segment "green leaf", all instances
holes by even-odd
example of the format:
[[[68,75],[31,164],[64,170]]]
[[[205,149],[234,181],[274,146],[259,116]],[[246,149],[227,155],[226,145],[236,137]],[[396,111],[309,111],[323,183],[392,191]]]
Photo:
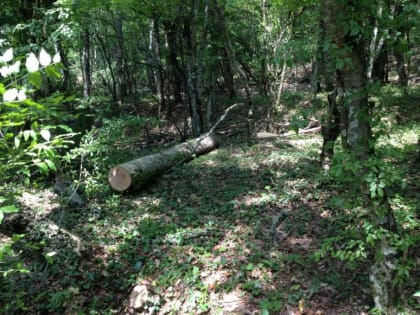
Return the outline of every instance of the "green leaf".
[[[336,69],[341,70],[344,66],[344,60],[342,59],[336,59]]]
[[[48,252],[50,253],[46,253],[44,256],[48,263],[51,264],[53,263],[53,258],[51,258],[57,254],[57,252]]]
[[[44,161],[48,166],[51,170],[56,171],[57,171],[56,166],[53,161],[52,161],[48,159],[44,160]]]
[[[264,308],[261,310],[261,315],[269,315],[269,313],[268,309]]]
[[[48,163],[43,162],[39,162],[37,165],[41,172],[41,173],[46,174],[48,174],[49,170],[49,168],[47,164]]]
[[[35,71],[28,74],[28,78],[30,83],[34,86],[39,89],[41,87],[42,81],[42,77],[40,72],[39,71]]]
[[[4,86],[1,82],[0,84],[0,94],[2,94],[2,96],[5,92],[6,91]]]
[[[8,205],[10,206],[6,206],[0,207],[0,211],[4,213],[15,213],[19,211],[19,210],[16,206],[12,205]]]
[[[18,149],[20,145],[21,141],[19,136],[16,136],[14,139],[14,144],[16,149]]]
[[[58,127],[69,133],[71,133],[73,131],[69,126],[65,125],[59,125],[56,127]]]
[[[60,71],[59,73],[54,65],[50,65],[52,66],[49,66],[45,69],[47,74],[50,79],[60,79],[61,77]]]
[[[417,291],[417,292],[413,294],[413,297],[420,297],[420,291]]]
[[[14,213],[20,211],[15,206],[11,205],[7,206],[0,207],[0,224],[1,224],[4,218],[4,214],[7,213]]]
[[[30,140],[28,139],[31,138],[36,139],[35,132],[32,130],[25,130],[23,133],[24,140],[26,141]]]

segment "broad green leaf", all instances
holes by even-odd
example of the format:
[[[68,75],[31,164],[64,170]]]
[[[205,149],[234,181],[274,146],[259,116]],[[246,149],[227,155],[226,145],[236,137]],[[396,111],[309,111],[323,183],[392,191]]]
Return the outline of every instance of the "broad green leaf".
[[[42,137],[43,138],[47,141],[49,141],[51,138],[51,134],[49,130],[43,129],[40,133]]]
[[[54,65],[50,66],[49,66],[45,69],[47,74],[50,79],[57,79],[61,78],[61,76],[60,72],[58,72]]]
[[[41,87],[42,81],[42,77],[40,72],[39,71],[35,71],[30,73],[29,72],[28,78],[30,83],[34,86],[39,89]]]
[[[69,126],[63,125],[59,125],[56,127],[58,127],[69,133],[73,132],[73,131]]]
[[[420,291],[417,291],[414,295],[413,293],[413,297],[420,297]]]
[[[56,171],[57,171],[56,167],[54,163],[54,162],[48,159],[44,160],[45,162],[51,170]]]
[[[0,62],[6,62],[4,63],[11,61],[13,58],[13,48],[10,48],[6,50],[4,54],[0,57]]]
[[[35,55],[36,54],[30,53],[26,60],[26,67],[29,73],[35,72],[39,70],[39,62]]]
[[[1,82],[0,84],[0,94],[4,95],[2,94],[4,94],[6,90],[3,84]]]
[[[15,88],[10,89],[6,90],[4,94],[3,95],[3,100],[6,102],[11,102],[15,101],[18,95],[18,90]]]
[[[7,213],[15,213],[19,211],[19,210],[16,206],[12,205],[8,205],[10,206],[6,206],[0,207],[0,212]]]
[[[45,67],[51,64],[51,56],[42,48],[39,55],[39,61],[41,65]]]
[[[44,174],[48,174],[49,170],[48,165],[44,162],[39,162],[37,165],[39,168],[41,172],[42,173]]]
[[[52,159],[56,157],[56,155],[52,149],[51,148],[47,146],[47,147],[44,148],[44,152],[48,157]]]

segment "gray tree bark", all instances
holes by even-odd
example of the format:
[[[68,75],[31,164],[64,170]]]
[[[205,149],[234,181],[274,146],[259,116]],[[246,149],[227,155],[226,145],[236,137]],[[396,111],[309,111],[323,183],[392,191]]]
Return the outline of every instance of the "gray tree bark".
[[[81,35],[82,43],[82,65],[83,87],[83,94],[84,98],[88,98],[90,96],[91,90],[91,86],[92,82],[91,77],[91,70],[90,43],[90,35],[88,30],[84,30]]]

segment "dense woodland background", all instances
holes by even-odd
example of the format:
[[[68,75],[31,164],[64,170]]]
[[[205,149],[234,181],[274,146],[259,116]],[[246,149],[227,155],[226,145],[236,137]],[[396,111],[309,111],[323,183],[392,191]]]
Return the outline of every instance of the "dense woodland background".
[[[414,314],[420,310],[419,264],[420,130],[420,57],[419,4],[410,0],[304,0],[120,0],[2,0],[0,17],[0,312],[5,314]],[[210,133],[221,144],[200,157],[191,152],[121,193],[108,186],[108,171],[116,165],[153,154]]]

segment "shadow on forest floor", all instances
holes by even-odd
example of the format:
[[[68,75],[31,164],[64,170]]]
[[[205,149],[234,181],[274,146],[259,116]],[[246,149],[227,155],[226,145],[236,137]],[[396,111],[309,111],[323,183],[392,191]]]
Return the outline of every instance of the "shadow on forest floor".
[[[61,206],[52,192],[28,194],[26,199],[35,198],[27,207],[35,211],[26,236],[17,244],[25,263],[31,269],[29,274],[14,274],[2,282],[9,291],[0,296],[0,301],[14,295],[21,304],[18,308],[34,313],[97,314],[134,313],[129,304],[129,296],[134,286],[141,286],[145,296],[138,314],[253,314],[266,311],[272,314],[361,314],[371,308],[367,276],[367,266],[362,263],[351,270],[345,263],[327,258],[316,260],[314,255],[323,240],[337,232],[335,216],[346,207],[335,202],[338,193],[333,185],[327,184],[318,163],[321,138],[317,134],[260,141],[249,146],[239,143],[226,144],[218,150],[176,168],[141,190],[122,194],[111,193],[107,186],[81,210]],[[392,149],[410,188],[400,193],[401,198],[414,202],[418,196],[418,165],[401,159],[415,153],[415,146],[410,144]],[[19,313],[15,303],[8,313]]]

